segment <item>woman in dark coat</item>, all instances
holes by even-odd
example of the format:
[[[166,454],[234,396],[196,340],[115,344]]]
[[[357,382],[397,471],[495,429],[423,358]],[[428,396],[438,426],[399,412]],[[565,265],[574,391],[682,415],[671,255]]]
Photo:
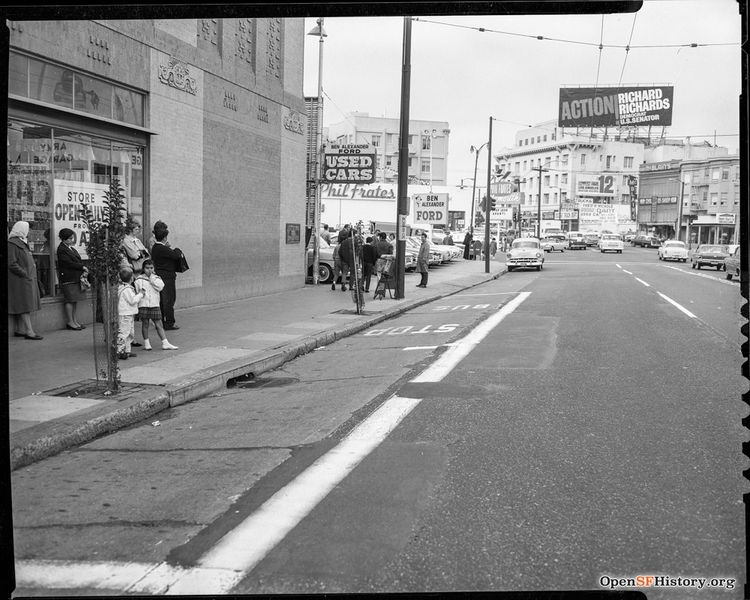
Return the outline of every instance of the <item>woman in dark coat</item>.
[[[172,249],[167,239],[169,232],[167,225],[158,220],[153,230],[155,240],[151,248],[151,253],[156,273],[165,282],[160,294],[160,308],[162,313],[164,330],[176,330],[180,327],[175,324],[174,306],[176,299],[176,267],[182,253],[178,248]]]
[[[83,274],[88,272],[78,251],[74,248],[75,234],[71,229],[63,228],[59,233],[60,243],[57,249],[57,265],[59,281],[64,297],[64,306],[67,320],[66,325],[67,329],[79,331],[86,327],[77,322],[76,315],[77,302],[81,299],[81,293],[80,281]]]
[[[8,239],[8,313],[14,316],[15,322],[14,336],[34,340],[44,339],[35,333],[31,321],[30,313],[39,309],[41,305],[35,265],[32,254],[27,242],[29,227],[28,222],[20,221],[13,226]]]

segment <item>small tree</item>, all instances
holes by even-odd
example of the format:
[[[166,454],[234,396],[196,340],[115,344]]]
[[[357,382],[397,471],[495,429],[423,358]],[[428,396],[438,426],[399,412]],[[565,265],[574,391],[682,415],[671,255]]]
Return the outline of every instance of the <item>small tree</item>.
[[[106,370],[100,370],[95,352],[95,368],[98,380],[100,375],[106,378],[108,392],[115,392],[119,389],[120,379],[117,358],[117,341],[118,330],[117,307],[117,291],[119,284],[119,271],[121,260],[121,247],[125,234],[127,216],[125,205],[125,195],[118,178],[114,177],[110,182],[109,188],[104,194],[105,209],[101,220],[95,220],[91,205],[81,201],[82,216],[89,234],[85,242],[89,259],[89,273],[94,282],[94,291],[93,297],[94,315],[98,314],[97,307],[100,306],[103,325],[106,351]],[[96,320],[95,318],[94,334],[96,343]]]

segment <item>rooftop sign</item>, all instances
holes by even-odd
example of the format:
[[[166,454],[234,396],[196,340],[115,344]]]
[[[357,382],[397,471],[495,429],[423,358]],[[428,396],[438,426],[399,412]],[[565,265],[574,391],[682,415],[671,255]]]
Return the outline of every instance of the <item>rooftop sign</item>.
[[[560,94],[558,127],[611,127],[648,125],[665,126],[671,125],[673,100],[673,86],[640,86],[636,87],[604,88],[560,88]]]

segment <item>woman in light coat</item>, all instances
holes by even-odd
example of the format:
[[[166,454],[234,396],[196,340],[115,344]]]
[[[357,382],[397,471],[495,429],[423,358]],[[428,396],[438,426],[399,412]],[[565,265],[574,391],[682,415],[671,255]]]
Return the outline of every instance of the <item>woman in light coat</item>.
[[[27,239],[29,228],[29,222],[19,221],[13,227],[9,235],[7,260],[8,268],[8,313],[14,316],[15,324],[14,336],[32,340],[39,340],[44,339],[35,333],[31,321],[30,312],[38,310],[41,306],[36,267]]]
[[[421,274],[421,280],[417,287],[424,288],[427,286],[430,250],[430,245],[427,239],[427,234],[422,232],[422,243],[421,243],[417,258],[417,263],[415,271],[416,272]]]

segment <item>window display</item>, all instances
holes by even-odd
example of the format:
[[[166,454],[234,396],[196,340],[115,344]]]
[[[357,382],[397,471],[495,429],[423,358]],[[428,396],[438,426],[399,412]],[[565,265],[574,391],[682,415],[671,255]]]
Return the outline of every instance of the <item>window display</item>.
[[[43,297],[58,295],[59,291],[55,268],[55,252],[59,230],[66,228],[76,232],[75,246],[83,258],[87,257],[85,243],[86,229],[80,213],[81,202],[91,203],[101,213],[104,196],[112,177],[117,177],[125,192],[127,209],[137,219],[142,222],[143,206],[143,170],[145,147],[73,131],[69,129],[25,122],[11,118],[8,120],[7,215],[8,232],[17,220],[29,221],[30,227],[28,241],[36,262],[40,291]]]

